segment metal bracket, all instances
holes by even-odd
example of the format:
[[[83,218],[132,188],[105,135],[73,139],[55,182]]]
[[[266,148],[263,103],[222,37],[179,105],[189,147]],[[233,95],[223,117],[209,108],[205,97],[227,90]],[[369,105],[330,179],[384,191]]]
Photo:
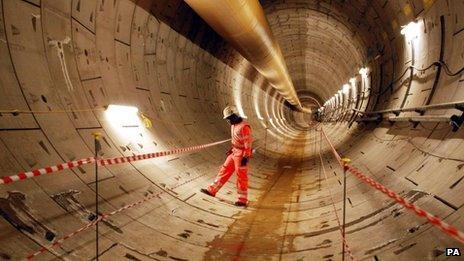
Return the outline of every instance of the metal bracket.
[[[411,119],[409,119],[409,122],[412,123],[414,129],[415,128],[419,125],[420,122],[419,121],[415,121]]]
[[[457,105],[454,107],[462,112],[461,116],[459,116],[455,114],[450,117],[450,123],[452,127],[452,131],[455,132],[457,132],[460,128],[462,125],[464,121],[464,105],[460,104],[458,105]]]
[[[455,132],[457,132],[460,128],[462,125],[464,121],[464,111],[461,115],[461,116],[456,115],[452,115],[450,118],[450,123],[452,127],[452,131]]]
[[[420,114],[421,115],[425,114],[425,110],[420,109],[416,109],[418,110],[415,110],[415,112]]]
[[[383,121],[383,114],[378,114],[378,119],[377,117],[376,123],[379,124]]]

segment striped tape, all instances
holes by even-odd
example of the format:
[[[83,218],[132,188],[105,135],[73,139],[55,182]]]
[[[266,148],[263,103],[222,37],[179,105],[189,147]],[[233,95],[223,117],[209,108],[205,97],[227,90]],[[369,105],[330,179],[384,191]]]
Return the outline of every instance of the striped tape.
[[[27,256],[26,259],[32,259],[37,256],[47,251],[50,251],[51,248],[61,245],[64,241],[74,236],[79,233],[88,229],[92,227],[102,220],[102,217],[100,216],[95,221],[91,222],[75,231],[57,240],[51,244],[43,247],[41,248],[37,251]]]
[[[458,241],[464,244],[464,232],[460,231],[455,227],[445,222],[438,217],[422,209],[414,204],[403,198],[393,191],[387,188],[381,184],[366,176],[360,171],[352,166],[348,166],[347,170],[353,174],[359,179],[365,183],[387,195],[389,197],[393,199],[398,203],[411,211],[420,217],[427,218],[428,222],[437,227],[441,230],[446,234],[452,237]]]
[[[179,154],[202,149],[220,144],[221,144],[231,140],[230,139],[224,140],[212,143],[184,148],[174,149],[167,151],[152,153],[138,155],[123,157],[119,157],[107,159],[102,159],[98,160],[98,164],[101,166],[111,165],[142,160],[155,158],[170,155]]]
[[[324,164],[322,157],[321,151],[321,147],[319,151],[319,156],[321,164],[323,175],[324,173],[325,180],[327,184],[330,197],[336,218],[338,226],[341,236],[343,243],[349,256],[352,261],[356,260],[354,256],[350,247],[349,246],[345,236],[343,232],[343,229],[340,220],[337,210],[332,192],[330,188],[329,183]],[[322,143],[322,136],[320,142]],[[346,253],[342,253],[343,256]]]
[[[50,245],[44,246],[35,252],[27,256],[26,259],[31,259],[55,247],[59,246],[68,239],[73,237],[78,234],[91,228],[103,220],[105,220],[112,216],[124,211],[142,204],[166,192],[166,190],[158,193],[150,195],[136,202],[126,205],[107,214],[103,214],[96,220],[87,224],[71,233],[57,240]],[[167,151],[132,156],[98,160],[98,164],[100,166],[117,164],[147,159],[182,153],[203,149],[230,141],[230,139],[220,141],[201,145],[184,148],[175,149]],[[174,189],[193,181],[207,174],[203,174],[179,184],[169,189]],[[92,156],[90,164],[91,163],[96,161]],[[46,169],[51,167],[47,167]]]
[[[80,166],[96,162],[94,157],[87,158],[68,162],[52,166],[48,166],[43,168],[30,171],[26,172],[20,172],[19,174],[10,176],[2,177],[0,179],[0,184],[7,184],[27,179],[43,175],[57,172],[61,171],[65,169],[69,169]]]
[[[429,223],[437,227],[446,234],[450,236],[460,242],[464,244],[464,232],[460,231],[455,227],[445,222],[438,217],[426,211],[415,205],[388,188],[374,180],[366,176],[359,170],[352,166],[341,163],[341,158],[340,156],[326,135],[322,127],[321,130],[326,140],[330,146],[334,155],[339,162],[340,165],[355,176],[363,182],[376,189],[394,200],[401,205],[410,210],[418,216],[424,218],[426,218]]]
[[[0,177],[0,185],[4,184],[8,184],[16,182],[43,175],[48,174],[59,172],[66,169],[71,169],[80,166],[90,164],[95,162],[95,157],[90,157],[88,158],[82,159],[68,162],[52,166],[48,166],[43,168],[30,171],[26,172],[22,172],[16,175]],[[98,165],[101,166],[119,164],[154,158],[183,153],[199,150],[220,144],[229,141],[230,139],[220,141],[207,144],[199,145],[183,148],[174,149],[167,151],[158,152],[124,157],[119,157],[107,159],[98,159]]]
[[[27,256],[26,259],[32,259],[37,256],[55,247],[59,246],[66,240],[94,226],[103,220],[106,220],[112,216],[131,208],[135,207],[152,199],[157,197],[167,191],[162,191],[156,194],[152,194],[140,200],[130,204],[128,204],[107,214],[103,214],[97,218],[99,219],[89,223],[73,232],[57,240],[51,244],[42,247],[35,252]],[[177,188],[193,181],[201,177],[207,175],[202,173],[201,175],[186,181],[173,186],[170,190]]]

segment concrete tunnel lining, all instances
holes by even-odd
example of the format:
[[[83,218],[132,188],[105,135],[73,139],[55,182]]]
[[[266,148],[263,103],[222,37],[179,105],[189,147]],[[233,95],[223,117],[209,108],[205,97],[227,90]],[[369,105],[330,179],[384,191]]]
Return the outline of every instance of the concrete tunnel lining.
[[[430,99],[431,104],[464,100],[462,73],[452,77],[443,72],[437,77],[437,68],[405,75],[398,81],[394,81],[411,63],[410,45],[400,33],[401,26],[415,20],[421,24],[413,66],[424,68],[442,57],[454,73],[464,64],[464,3],[460,1],[316,1],[291,0],[261,1],[271,28],[280,46],[291,77],[302,102],[312,106],[311,98],[325,102],[353,77],[359,96],[339,95],[342,102],[331,110],[322,124],[285,106],[283,98],[234,50],[211,29],[182,1],[105,1],[1,0],[0,5],[0,110],[40,111],[44,113],[0,113],[0,176],[90,156],[93,152],[92,132],[99,131],[103,134],[101,157],[119,157],[208,143],[228,138],[229,130],[221,115],[222,108],[230,104],[238,105],[253,127],[256,152],[250,164],[250,206],[244,210],[230,205],[236,198],[234,177],[214,199],[203,195],[198,190],[211,182],[225,157],[228,145],[220,145],[196,152],[100,168],[100,208],[105,213],[160,192],[159,197],[115,216],[100,225],[100,258],[143,260],[253,259],[318,260],[341,259],[341,240],[329,193],[331,188],[338,210],[342,205],[342,171],[314,126],[322,126],[339,151],[365,173],[418,205],[459,228],[464,228],[462,217],[463,131],[453,132],[446,122],[422,122],[415,127],[407,122],[368,124],[354,122],[349,129],[350,107],[365,111],[421,106]],[[48,175],[0,187],[0,258],[17,260],[88,223],[94,208],[94,167],[87,165],[54,175]],[[401,260],[446,259],[443,250],[459,243],[348,175],[347,240],[357,260]],[[91,229],[64,242],[62,246],[40,255],[38,260],[95,258],[95,231]],[[135,105],[153,121],[153,128],[113,126],[101,108],[109,104]],[[452,108],[424,112],[425,115],[450,116],[460,112]],[[362,66],[370,68],[365,78],[357,73]],[[63,57],[59,52],[53,41],[62,41]],[[442,45],[440,22],[446,22]],[[329,178],[323,179],[322,163]],[[72,111],[67,113],[46,113],[58,110]],[[402,116],[418,115],[407,111]],[[184,185],[170,189],[192,179]],[[90,108],[95,111],[78,111]]]

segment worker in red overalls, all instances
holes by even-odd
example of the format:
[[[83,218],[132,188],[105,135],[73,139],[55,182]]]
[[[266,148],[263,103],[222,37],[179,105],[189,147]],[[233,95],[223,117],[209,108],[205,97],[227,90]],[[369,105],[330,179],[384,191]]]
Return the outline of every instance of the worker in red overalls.
[[[206,189],[201,189],[201,192],[214,197],[221,187],[226,183],[235,170],[237,173],[237,181],[236,186],[238,195],[238,199],[235,203],[236,206],[246,206],[248,202],[247,198],[248,180],[247,174],[248,168],[248,163],[252,153],[251,144],[252,144],[251,129],[250,125],[239,116],[234,106],[227,106],[223,112],[224,117],[231,125],[231,138],[232,148],[227,153],[227,157],[214,182]]]

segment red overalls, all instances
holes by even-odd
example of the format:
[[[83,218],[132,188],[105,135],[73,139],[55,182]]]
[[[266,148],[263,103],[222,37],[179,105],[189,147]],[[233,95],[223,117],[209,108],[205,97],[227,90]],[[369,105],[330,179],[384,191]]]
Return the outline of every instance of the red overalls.
[[[243,157],[250,157],[252,153],[251,145],[252,141],[251,133],[251,129],[248,123],[243,120],[240,124],[231,125],[231,133],[232,153],[228,155],[215,180],[208,188],[209,193],[214,196],[218,191],[229,179],[235,170],[237,173],[237,181],[236,186],[239,199],[238,202],[247,203],[247,197],[248,179],[247,174],[248,168],[248,164],[245,166],[241,166],[241,161]]]

